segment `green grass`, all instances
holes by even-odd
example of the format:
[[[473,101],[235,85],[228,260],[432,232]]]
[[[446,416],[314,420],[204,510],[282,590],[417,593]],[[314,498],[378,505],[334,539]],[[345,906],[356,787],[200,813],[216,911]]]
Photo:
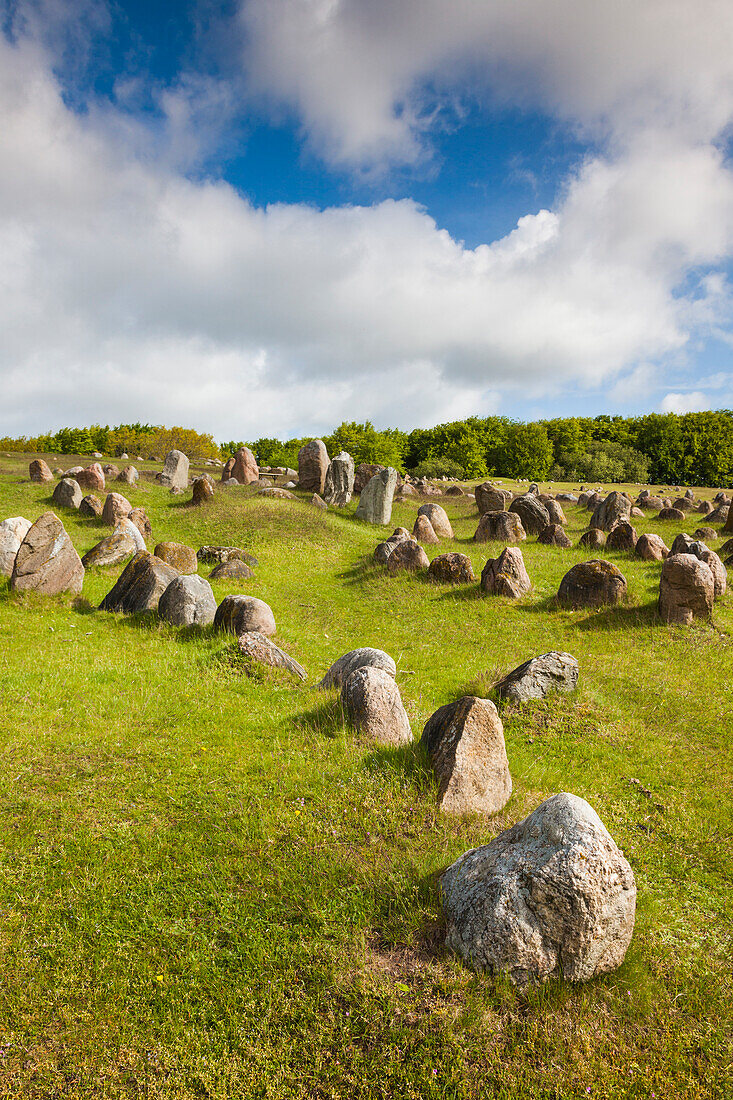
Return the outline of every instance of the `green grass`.
[[[245,546],[260,559],[252,581],[214,585],[216,596],[245,590],[273,606],[280,644],[307,668],[308,683],[243,677],[229,639],[94,610],[122,570],[89,571],[80,600],[13,596],[0,580],[0,1097],[228,1098],[723,1097],[733,1094],[731,932],[733,724],[733,598],[717,602],[712,626],[668,629],[654,614],[660,566],[609,552],[629,581],[628,605],[598,613],[560,611],[552,600],[564,571],[590,554],[524,543],[522,549],[535,591],[519,603],[477,596],[476,586],[450,590],[411,576],[390,577],[370,560],[381,531],[353,521],[353,509],[323,515],[305,503],[256,500],[247,490],[222,491],[202,510],[146,481],[125,494],[148,510],[156,539]],[[626,961],[615,974],[581,987],[557,981],[525,994],[469,970],[442,949],[436,874],[467,848],[486,842],[563,788],[589,799],[633,865],[638,887],[637,926]],[[499,673],[550,647],[568,650],[580,660],[581,680],[577,695],[502,712],[515,794],[496,818],[453,820],[436,813],[434,782],[417,747],[396,751],[375,748],[344,726],[336,693],[318,693],[314,687],[334,658],[361,644],[391,652],[415,736],[435,708],[466,693],[486,694]],[[28,455],[0,459],[0,518],[19,513],[34,521],[49,506],[50,490],[26,482]],[[473,544],[475,505],[447,498],[456,540],[426,549],[430,557],[454,548],[470,555],[476,574],[500,546]],[[62,519],[82,555],[107,531],[98,522],[64,512]],[[683,526],[640,520],[635,526],[671,538],[706,522],[694,513]],[[392,525],[412,526],[418,502],[395,506]],[[568,506],[569,533],[576,542],[588,514]]]

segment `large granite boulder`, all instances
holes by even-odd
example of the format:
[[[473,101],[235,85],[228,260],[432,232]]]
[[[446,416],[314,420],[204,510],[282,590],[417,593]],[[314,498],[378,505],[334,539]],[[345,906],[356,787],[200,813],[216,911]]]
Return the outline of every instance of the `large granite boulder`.
[[[341,687],[347,678],[358,668],[369,667],[381,669],[394,678],[396,674],[396,664],[389,654],[381,650],[369,647],[363,647],[348,652],[333,663],[322,680],[317,686],[321,689],[328,689],[334,687]]]
[[[121,519],[129,517],[133,511],[132,506],[126,498],[118,493],[112,492],[107,495],[102,512],[102,520],[107,526],[116,527]]]
[[[385,525],[390,522],[394,492],[397,481],[397,471],[391,467],[387,467],[371,478],[363,490],[355,513],[356,517],[372,524]]]
[[[75,479],[82,488],[86,490],[99,491],[104,492],[106,485],[105,475],[101,465],[97,461],[88,467],[81,470],[75,475]]]
[[[526,570],[521,550],[517,547],[506,547],[497,559],[488,559],[482,571],[480,589],[482,593],[488,595],[499,595],[511,598],[519,598],[529,592],[531,588],[531,582]]]
[[[231,467],[227,473],[227,477],[235,480],[240,484],[246,485],[251,484],[259,479],[259,469],[255,457],[249,447],[243,446],[234,455]]]
[[[173,449],[165,457],[162,472],[157,475],[157,481],[162,485],[172,489],[184,490],[188,487],[189,459],[181,450]]]
[[[709,565],[692,554],[669,554],[664,563],[660,580],[659,599],[658,606],[660,615],[666,622],[688,625],[696,619],[708,620],[711,616],[715,592],[715,579]]]
[[[32,590],[44,595],[56,595],[66,592],[77,595],[81,592],[85,571],[80,559],[60,519],[53,512],[48,511],[29,527],[16,553],[10,581],[11,589],[17,591]]]
[[[172,566],[180,574],[193,574],[197,572],[198,562],[196,551],[184,544],[168,541],[158,543],[154,550],[154,555],[161,560]]]
[[[187,575],[174,578],[160,597],[158,608],[159,617],[175,626],[205,626],[213,623],[217,608],[216,600],[209,582],[203,578],[196,575]]]
[[[427,503],[418,508],[418,516],[424,516],[429,520],[436,535],[440,538],[445,538],[452,539],[454,535],[448,516],[444,509],[440,505],[433,503]]]
[[[635,555],[642,560],[649,561],[663,561],[669,554],[668,548],[660,536],[654,534],[644,533],[638,539],[635,545],[634,550]]]
[[[473,583],[475,579],[471,561],[466,555],[459,553],[450,553],[436,556],[429,565],[428,574],[429,578],[438,583],[449,583],[454,584]]]
[[[547,509],[535,493],[528,493],[514,499],[509,507],[509,512],[519,516],[526,533],[538,535],[550,524],[550,518]]]
[[[214,629],[228,632],[236,637],[255,630],[267,636],[276,634],[276,625],[273,613],[268,604],[257,598],[242,594],[226,596],[217,609],[214,620]]]
[[[157,610],[160,597],[171,582],[178,575],[175,569],[145,550],[140,550],[124,569],[116,583],[100,604],[100,610],[115,612],[133,613]]]
[[[441,894],[446,923],[446,944],[476,970],[508,975],[510,981],[521,988],[557,976],[573,982],[584,981],[617,968],[623,960],[634,930],[636,891],[633,870],[590,805],[579,797],[561,792],[544,801],[529,817],[502,833],[488,845],[466,852],[441,876]]]
[[[355,473],[353,459],[347,452],[343,451],[331,460],[327,471],[324,488],[323,497],[326,504],[338,507],[343,507],[349,503],[353,495]]]
[[[437,710],[427,721],[421,738],[438,781],[438,802],[441,809],[452,814],[492,814],[501,809],[509,799],[512,787],[507,758],[502,724],[495,706],[489,700],[467,696]]]
[[[413,738],[408,717],[402,702],[399,689],[392,675],[384,670],[370,666],[363,666],[350,673],[341,688],[341,701],[344,712],[351,723],[368,737],[380,744],[398,746],[411,742]]]
[[[29,475],[31,482],[39,483],[50,482],[54,479],[52,472],[44,460],[40,459],[35,459],[29,465]]]
[[[473,540],[480,543],[494,541],[508,543],[518,542],[526,539],[526,533],[520,516],[512,511],[504,511],[498,510],[482,514]]]
[[[62,478],[55,487],[52,497],[53,503],[57,506],[78,510],[82,500],[83,495],[79,484],[75,479],[67,478]]]
[[[627,583],[621,571],[612,563],[602,560],[593,560],[576,564],[564,576],[559,587],[557,598],[561,605],[571,608],[595,607],[615,605],[625,599],[627,592]]]
[[[21,517],[12,517],[0,523],[0,574],[9,578],[12,574],[15,560],[22,541],[32,525],[31,521]]]
[[[613,491],[600,503],[595,508],[590,522],[590,526],[609,532],[615,523],[620,520],[629,520],[632,504],[628,497],[621,492]]]
[[[264,668],[271,670],[284,671],[290,673],[302,682],[308,677],[305,669],[287,653],[281,649],[264,634],[258,631],[250,631],[240,635],[237,640],[239,650],[243,657],[244,668],[248,675],[253,675],[255,671]]]
[[[298,485],[301,490],[323,496],[329,463],[327,448],[321,439],[314,439],[300,449],[298,456]]]
[[[579,668],[577,659],[566,652],[552,651],[529,660],[505,676],[495,689],[498,695],[513,702],[520,703],[535,699],[541,699],[552,693],[570,693],[576,689],[579,675]]]

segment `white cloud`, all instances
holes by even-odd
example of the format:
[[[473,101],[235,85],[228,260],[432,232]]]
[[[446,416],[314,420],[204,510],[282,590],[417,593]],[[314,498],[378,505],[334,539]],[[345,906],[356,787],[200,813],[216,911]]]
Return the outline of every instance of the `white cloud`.
[[[705,394],[699,390],[687,393],[667,393],[660,403],[660,411],[664,413],[682,414],[711,409],[711,403]]]
[[[170,132],[157,157],[141,125],[109,108],[76,115],[65,105],[45,51],[27,39],[12,47],[0,37],[0,330],[2,334],[0,432],[16,433],[99,419],[193,423],[223,438],[322,431],[343,418],[369,417],[382,424],[413,425],[494,411],[508,391],[528,401],[572,387],[610,385],[642,364],[683,350],[694,332],[724,325],[730,305],[726,286],[713,276],[683,295],[679,287],[694,267],[720,262],[733,247],[733,178],[720,152],[711,144],[692,145],[681,135],[660,131],[629,142],[621,155],[591,158],[568,184],[555,209],[527,214],[504,239],[467,250],[410,200],[321,211],[301,204],[255,208],[224,182],[195,182],[181,174],[171,146],[188,156],[186,95],[170,109]]]
[[[413,163],[426,153],[425,137],[444,109],[469,89],[473,96],[483,92],[497,100],[538,108],[575,125],[624,140],[640,130],[673,128],[696,141],[712,139],[728,125],[733,111],[733,7],[728,0],[645,0],[635,3],[624,0],[447,0],[241,0],[240,17],[246,33],[245,65],[253,89],[295,109],[319,150],[336,162],[357,166],[394,161]]]

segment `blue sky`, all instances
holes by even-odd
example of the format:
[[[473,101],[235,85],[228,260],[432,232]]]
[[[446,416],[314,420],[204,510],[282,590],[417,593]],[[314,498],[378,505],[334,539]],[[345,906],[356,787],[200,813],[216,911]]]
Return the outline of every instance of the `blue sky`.
[[[0,410],[0,432],[16,434],[83,422],[137,420],[191,424],[220,438],[315,434],[352,417],[405,428],[495,411],[522,419],[553,415],[669,411],[733,406],[730,275],[733,252],[733,177],[729,159],[733,98],[733,7],[718,0],[701,0],[694,10],[654,0],[632,7],[620,0],[597,5],[583,0],[246,0],[171,4],[95,0],[4,0],[0,59],[0,316],[0,373],[8,399]]]

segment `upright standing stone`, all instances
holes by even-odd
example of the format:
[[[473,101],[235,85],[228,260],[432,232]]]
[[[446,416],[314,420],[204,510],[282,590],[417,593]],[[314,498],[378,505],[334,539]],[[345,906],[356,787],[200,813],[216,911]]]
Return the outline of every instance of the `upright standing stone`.
[[[77,473],[76,479],[81,487],[88,490],[104,491],[106,485],[104,472],[102,467],[97,461],[88,467],[83,469]]]
[[[236,452],[232,466],[228,476],[234,479],[241,484],[251,484],[259,479],[259,468],[252,452],[248,447],[243,446]]]
[[[56,486],[52,495],[53,502],[58,506],[74,509],[78,509],[82,500],[82,492],[77,480],[70,478],[63,478]]]
[[[324,489],[324,499],[327,504],[342,507],[349,503],[352,496],[355,476],[353,459],[347,452],[343,451],[332,459],[327,472]]]
[[[380,744],[398,746],[412,742],[412,735],[408,718],[403,705],[399,689],[394,679],[388,672],[374,667],[364,666],[352,672],[341,687],[341,702],[344,710],[353,725]]]
[[[441,707],[428,720],[421,736],[439,784],[438,799],[440,808],[448,813],[461,814],[478,813],[491,814],[501,809],[509,799],[512,788],[501,720],[493,703],[477,697],[466,696],[451,704]]]
[[[385,525],[390,523],[394,493],[397,481],[397,471],[391,467],[387,467],[371,479],[362,492],[356,511],[356,517],[374,524]]]
[[[609,532],[618,520],[629,521],[632,503],[622,492],[613,491],[600,503],[595,507],[589,526]]]
[[[44,460],[40,459],[35,459],[29,465],[29,476],[31,481],[38,483],[49,482],[53,480],[53,475],[50,469]]]
[[[160,618],[174,625],[181,626],[189,626],[193,625],[204,626],[211,624],[214,620],[217,607],[212,588],[208,581],[196,575],[188,575],[174,578],[160,597],[158,611]]]
[[[9,586],[14,590],[33,590],[44,595],[56,595],[66,591],[77,595],[81,592],[85,571],[80,559],[61,521],[54,513],[49,511],[43,514],[28,530],[17,552]]]
[[[300,449],[298,456],[298,487],[302,490],[323,496],[329,463],[327,448],[321,439],[314,439]]]
[[[182,490],[188,487],[189,459],[183,452],[173,449],[165,456],[163,470],[156,478],[161,485]]]
[[[115,584],[100,605],[100,610],[131,613],[156,610],[161,596],[171,582],[178,574],[176,570],[145,550],[140,550],[125,568]]]
[[[0,575],[11,577],[16,557],[21,544],[31,526],[31,522],[22,517],[12,517],[0,523]]]
[[[353,493],[360,494],[373,476],[385,469],[384,465],[373,463],[360,463],[355,470],[354,484]]]
[[[658,607],[660,615],[666,622],[687,625],[691,624],[694,619],[708,620],[711,616],[715,592],[715,578],[709,565],[691,553],[672,554],[666,558],[661,572]]]

